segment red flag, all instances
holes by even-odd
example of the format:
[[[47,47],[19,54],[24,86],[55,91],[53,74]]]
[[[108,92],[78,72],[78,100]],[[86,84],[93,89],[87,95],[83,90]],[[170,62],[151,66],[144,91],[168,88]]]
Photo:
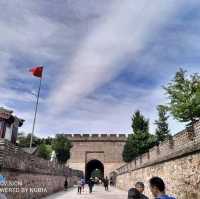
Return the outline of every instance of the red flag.
[[[28,71],[31,72],[33,75],[34,76],[41,78],[42,76],[43,70],[43,66],[37,66],[33,68]]]

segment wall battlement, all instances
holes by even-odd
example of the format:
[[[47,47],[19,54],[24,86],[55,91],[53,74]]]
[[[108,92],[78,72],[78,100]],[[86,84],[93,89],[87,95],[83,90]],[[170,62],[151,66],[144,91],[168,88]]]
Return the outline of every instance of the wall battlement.
[[[113,172],[109,174],[114,177],[117,187],[121,189],[127,190],[134,185],[138,181],[144,182],[145,186],[145,195],[150,196],[152,195],[151,191],[149,187],[149,179],[154,176],[158,176],[162,178],[166,185],[166,190],[168,194],[174,196],[179,199],[200,199],[200,121],[194,125],[194,132],[190,129],[186,129],[178,133],[168,140],[153,148],[149,150],[149,152],[142,155],[138,157],[131,162],[123,165]]]
[[[100,141],[98,142],[104,142],[102,141],[106,142],[113,141],[125,142],[127,140],[128,134],[63,134],[65,137],[74,142],[79,141],[79,142],[84,141],[92,142],[92,141],[96,142]]]
[[[194,132],[193,132],[188,129],[186,129],[180,132],[175,135],[170,139],[163,142],[158,146],[156,146],[152,148],[146,153],[138,157],[131,162],[126,164],[121,167],[117,169],[118,173],[118,175],[131,172],[131,171],[150,166],[159,163],[173,159],[176,159],[180,157],[194,152],[200,150],[200,121],[195,124],[194,128]]]

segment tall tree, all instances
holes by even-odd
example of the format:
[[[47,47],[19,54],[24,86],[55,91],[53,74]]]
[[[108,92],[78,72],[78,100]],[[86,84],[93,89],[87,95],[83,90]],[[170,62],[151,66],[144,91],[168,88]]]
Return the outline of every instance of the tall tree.
[[[173,116],[178,120],[182,122],[187,122],[188,127],[189,126],[193,126],[193,125],[200,117],[200,75],[196,73],[192,75],[189,77],[187,76],[187,72],[182,69],[180,69],[176,74],[173,80],[165,87],[164,87],[167,92],[170,101],[169,104],[169,109]]]
[[[57,135],[54,141],[53,140],[53,144],[52,147],[56,154],[57,159],[60,164],[65,164],[66,162],[70,157],[70,150],[72,147],[72,145],[70,141],[63,135]]]
[[[44,159],[49,160],[51,157],[52,149],[50,145],[47,145],[43,143],[39,145],[38,153],[38,157],[40,157]]]
[[[155,123],[157,126],[156,131],[156,135],[157,141],[158,143],[163,141],[168,138],[169,138],[170,134],[169,135],[169,131],[170,133],[167,121],[169,117],[169,115],[167,115],[168,109],[168,107],[162,105],[158,105],[160,106],[157,106],[158,116],[158,120],[155,121]]]
[[[123,154],[123,159],[125,162],[129,162],[139,155],[148,151],[149,149],[150,148],[155,145],[156,140],[154,135],[151,135],[149,132],[149,121],[145,119],[145,117],[139,112],[141,111],[136,111],[133,115],[132,122],[133,134],[129,135],[129,136],[126,143],[124,147]]]
[[[138,110],[133,114],[132,121],[132,128],[134,133],[138,132],[136,131],[143,132],[148,132],[149,128],[149,121],[145,119],[143,115],[141,114],[139,110]]]
[[[122,152],[123,159],[125,162],[129,162],[133,160],[138,154],[138,150],[136,146],[136,141],[135,143],[134,135],[132,134],[130,135],[129,135],[125,145],[124,144],[123,154]]]

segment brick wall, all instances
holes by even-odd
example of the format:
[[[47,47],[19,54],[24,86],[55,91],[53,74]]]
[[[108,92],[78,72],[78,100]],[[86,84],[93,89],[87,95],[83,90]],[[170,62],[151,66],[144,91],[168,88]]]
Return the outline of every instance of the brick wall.
[[[20,149],[16,147],[4,139],[0,139],[0,158],[1,172],[0,174],[6,177],[6,182],[15,182],[14,186],[10,184],[6,186],[1,186],[2,190],[6,190],[8,199],[38,199],[42,197],[58,191],[63,190],[65,178],[68,177],[69,186],[73,186],[82,175],[83,175],[81,171],[71,169],[67,167],[59,165],[59,164],[42,159],[31,155],[26,153]],[[5,187],[10,188],[8,191]]]
[[[63,134],[72,142],[73,146],[71,150],[71,157],[68,163],[68,165],[72,168],[76,169],[80,169],[85,172],[86,164],[90,161],[95,159],[96,160],[100,161],[104,166],[104,176],[108,176],[110,172],[124,164],[124,162],[122,158],[122,154],[125,142],[126,142],[127,138],[125,134]]]
[[[117,169],[117,185],[119,188],[127,190],[134,185],[136,181],[144,181],[147,186],[148,184],[148,180],[153,176],[159,176],[163,178],[166,182],[168,191],[169,192],[177,196],[178,199],[200,199],[200,122],[196,123],[194,128],[194,132],[188,131],[187,129],[176,134],[173,138],[162,143],[157,147],[157,146],[149,150],[149,152],[142,155],[131,162]],[[150,196],[149,188],[145,192]]]

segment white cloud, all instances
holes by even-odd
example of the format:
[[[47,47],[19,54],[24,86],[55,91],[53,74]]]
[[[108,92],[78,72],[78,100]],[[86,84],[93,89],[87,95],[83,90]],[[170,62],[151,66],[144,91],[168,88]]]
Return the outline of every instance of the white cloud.
[[[70,114],[64,114],[57,116],[53,114],[41,113],[38,118],[37,129],[41,129],[39,133],[44,132],[46,133],[39,134],[44,136],[51,135],[58,133],[124,133],[128,133],[132,132],[131,125],[131,119],[133,112],[139,109],[145,117],[150,119],[150,132],[154,133],[155,129],[154,121],[157,119],[157,115],[156,106],[159,104],[163,104],[167,101],[163,94],[163,90],[159,87],[148,89],[143,89],[121,83],[117,83],[118,93],[126,93],[125,97],[119,99],[111,94],[98,94],[93,98],[85,98],[75,106],[69,109]],[[170,126],[173,134],[180,130],[184,128],[183,125],[178,125],[172,120],[170,120]]]
[[[57,109],[56,111],[61,111],[65,105],[65,107],[69,106],[73,103],[79,101],[82,97],[86,96],[100,86],[106,83],[116,76],[121,71],[124,66],[122,61],[132,59],[137,56],[140,50],[144,48],[147,41],[160,26],[165,20],[169,20],[171,15],[175,11],[179,4],[174,5],[171,1],[159,1],[159,0],[152,2],[145,0],[138,2],[133,2],[132,0],[122,1],[115,3],[108,15],[101,19],[101,20],[91,33],[87,37],[74,57],[70,65],[66,65],[66,72],[61,77],[57,86],[52,93],[50,103],[54,105]]]
[[[135,65],[130,65],[126,69],[128,61],[137,59],[152,37],[154,37],[168,20],[171,22],[176,19],[171,18],[183,1],[165,1],[155,0],[153,3],[148,0],[133,1],[131,0],[115,0],[103,7],[108,7],[101,10],[102,6],[99,7],[102,1],[98,1],[95,11],[90,7],[85,7],[77,1],[72,7],[73,12],[67,12],[66,21],[54,18],[63,12],[56,13],[56,9],[60,11],[61,7],[57,7],[50,12],[40,15],[46,10],[46,6],[38,12],[34,12],[43,6],[39,3],[30,3],[25,1],[16,7],[17,0],[8,5],[13,8],[8,12],[4,12],[0,13],[0,30],[1,34],[0,43],[2,50],[0,53],[0,85],[6,82],[8,77],[26,80],[27,74],[21,73],[29,62],[38,64],[47,63],[45,73],[48,77],[46,84],[56,86],[45,88],[47,92],[51,91],[50,99],[44,112],[44,103],[40,104],[36,133],[43,135],[53,134],[63,131],[77,131],[126,132],[130,131],[131,114],[137,109],[141,110],[145,116],[151,119],[151,132],[154,129],[153,122],[157,115],[155,108],[156,105],[165,101],[162,90],[156,86],[150,89],[146,89],[137,88],[132,85],[122,85],[120,81],[115,88],[111,87],[111,91],[115,89],[115,93],[125,92],[124,98],[117,98],[108,93],[100,94],[98,92],[94,98],[87,97],[100,87],[115,78],[123,69],[129,70],[140,78],[145,72],[149,76],[158,71],[169,77],[166,73],[170,74],[174,72],[174,68],[175,62],[170,68],[160,69],[166,66],[162,59],[158,60],[161,51],[167,54],[167,50],[176,57],[176,50],[180,53],[175,45],[184,44],[185,40],[190,41],[190,37],[186,33],[182,40],[178,40],[176,31],[174,31],[176,42],[173,46],[163,46],[159,49],[160,41],[156,41],[158,48],[152,49]],[[4,87],[0,88],[0,103],[4,105],[15,100],[22,102],[32,102],[32,96],[26,94],[20,95],[16,92]],[[22,129],[27,132],[31,131],[33,115],[33,110],[20,110],[16,104],[15,110],[18,115],[26,120]],[[173,133],[180,128],[174,121],[170,121]],[[67,114],[53,115],[61,110],[68,111]],[[17,57],[23,64],[24,68],[19,65],[15,60]],[[96,19],[89,23],[89,19],[93,16]],[[191,40],[189,49],[195,44]],[[199,49],[196,42],[196,49]],[[57,79],[60,74],[62,71],[62,75]],[[50,15],[54,12],[54,17]],[[182,35],[182,30],[178,33]],[[137,68],[139,64],[142,68]],[[5,13],[8,15],[2,17]],[[16,67],[12,64],[18,64]]]
[[[3,51],[0,51],[0,61],[1,59],[0,64],[1,64],[0,69],[1,70],[0,73],[0,86],[4,83],[7,77],[7,71],[9,66],[10,60],[10,55],[7,53]]]
[[[154,123],[158,116],[157,114],[156,107],[159,104],[166,104],[166,99],[163,93],[163,88],[157,87],[150,89],[142,89],[132,86],[118,83],[118,92],[127,93],[123,99],[115,97],[108,93],[106,94],[99,94],[92,98],[85,98],[75,106],[69,109],[70,114],[64,114],[57,116],[53,115],[55,114],[40,113],[38,118],[37,129],[41,130],[35,132],[41,136],[45,136],[54,135],[57,133],[124,133],[132,133],[131,124],[131,119],[132,115],[135,111],[139,109],[146,118],[150,119],[150,132],[153,133],[155,132],[155,127]],[[183,129],[185,125],[176,121],[171,117],[169,121],[169,127],[172,134],[174,134]]]

